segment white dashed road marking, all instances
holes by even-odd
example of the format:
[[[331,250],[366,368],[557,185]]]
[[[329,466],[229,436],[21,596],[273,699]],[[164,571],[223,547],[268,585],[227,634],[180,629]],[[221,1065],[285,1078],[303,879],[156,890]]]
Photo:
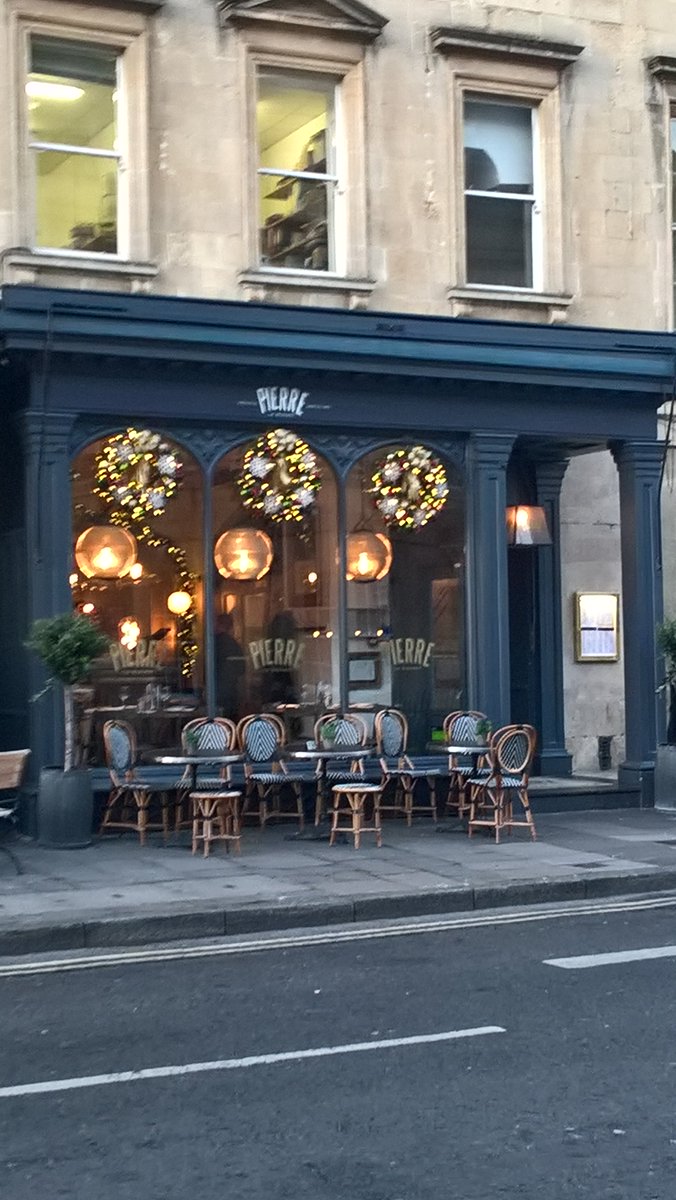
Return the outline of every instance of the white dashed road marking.
[[[613,952],[601,953],[544,960],[545,965],[555,966],[563,969],[573,970],[650,960],[672,958],[676,957],[676,945]]]
[[[139,1070],[53,1080],[10,1086],[0,1088],[0,1098],[6,1098],[59,1092],[139,1081],[181,1076],[208,1072],[233,1070],[371,1051],[384,1050],[485,1036],[507,1032],[503,1027],[494,1026],[479,1027],[415,1036],[308,1049],[232,1059],[151,1068]]]

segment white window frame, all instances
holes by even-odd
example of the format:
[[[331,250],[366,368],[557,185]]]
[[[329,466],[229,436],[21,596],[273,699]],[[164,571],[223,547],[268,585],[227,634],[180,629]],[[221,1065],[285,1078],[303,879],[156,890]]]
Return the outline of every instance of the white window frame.
[[[32,160],[32,201],[33,235],[32,243],[40,253],[55,253],[71,256],[93,255],[97,258],[118,260],[127,257],[129,237],[129,206],[128,189],[126,185],[127,175],[124,170],[125,157],[122,150],[121,114],[124,110],[124,95],[125,91],[122,66],[123,52],[118,47],[109,46],[116,59],[116,84],[117,99],[115,148],[111,150],[64,143],[55,143],[30,140],[30,120],[27,121],[28,145]],[[42,245],[37,241],[37,216],[36,211],[37,189],[37,154],[32,152],[53,151],[95,158],[103,158],[116,162],[116,239],[117,249],[115,253],[100,251],[82,251]],[[42,40],[51,40],[33,32],[28,39],[28,80],[32,56],[32,40],[38,37]],[[83,39],[61,38],[57,40],[72,42]]]
[[[90,12],[65,0],[11,0],[10,35],[11,76],[15,82],[12,94],[13,164],[12,191],[13,245],[30,248],[36,259],[75,265],[143,263],[148,262],[150,241],[148,180],[149,170],[148,131],[148,17],[147,12],[113,8],[103,4]],[[118,156],[117,253],[63,249],[38,246],[36,236],[35,144],[30,137],[29,112],[25,86],[31,71],[31,41],[33,37],[101,45],[118,55],[117,142],[116,151],[85,151],[92,155],[107,157]],[[84,147],[68,147],[64,144],[55,148],[83,153]]]
[[[529,100],[525,101],[511,96],[465,90],[463,94],[462,123],[463,147],[462,162],[463,184],[463,212],[465,259],[464,277],[469,287],[475,286],[538,293],[544,290],[543,273],[544,261],[540,156],[538,152],[539,140],[539,118],[538,105]],[[533,182],[533,190],[531,194],[488,191],[467,188],[464,170],[465,155],[464,116],[466,102],[481,104],[482,103],[527,108],[530,113],[531,151]],[[466,201],[468,196],[484,197],[494,200],[515,200],[531,205],[531,253],[532,285],[520,287],[510,284],[478,284],[470,278],[468,269]]]
[[[302,271],[310,276],[341,278],[345,276],[347,267],[347,225],[345,209],[346,188],[342,182],[341,169],[344,173],[343,133],[341,93],[342,76],[305,68],[294,68],[287,63],[269,63],[255,59],[255,89],[257,102],[260,76],[266,73],[288,76],[291,80],[299,75],[324,81],[330,80],[333,87],[332,121],[327,128],[327,139],[330,137],[330,154],[327,140],[327,168],[330,160],[333,170],[322,173],[261,167],[257,123],[254,137],[256,182],[263,176],[289,179],[314,180],[333,185],[332,191],[327,191],[327,240],[329,267],[323,270],[284,267],[262,261],[260,246],[261,215],[258,185],[256,189],[256,212],[257,234],[255,257],[257,269],[292,276]]]

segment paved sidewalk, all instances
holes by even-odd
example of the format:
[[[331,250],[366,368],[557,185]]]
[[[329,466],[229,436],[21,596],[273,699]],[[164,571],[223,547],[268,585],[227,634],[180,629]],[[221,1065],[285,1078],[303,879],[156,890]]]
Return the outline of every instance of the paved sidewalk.
[[[401,821],[385,822],[383,849],[379,851],[367,834],[358,853],[347,843],[330,848],[327,841],[294,841],[292,824],[244,831],[241,857],[216,848],[208,860],[190,854],[187,834],[178,835],[165,849],[158,834],[142,849],[133,835],[109,836],[80,851],[52,851],[13,834],[0,840],[0,954],[18,954],[63,948],[133,944],[282,928],[457,911],[468,909],[676,889],[676,814],[628,809],[538,816],[538,841],[534,844],[520,831],[497,846],[485,835],[468,839],[459,822],[418,820],[409,831]]]

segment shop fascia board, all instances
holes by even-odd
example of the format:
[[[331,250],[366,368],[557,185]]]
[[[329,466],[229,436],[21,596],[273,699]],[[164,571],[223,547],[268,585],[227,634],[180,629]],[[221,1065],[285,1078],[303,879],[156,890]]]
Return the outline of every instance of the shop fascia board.
[[[299,367],[346,372],[358,371],[438,377],[464,377],[647,392],[660,404],[675,382],[676,335],[569,327],[536,326],[526,323],[409,316],[405,314],[356,313],[243,303],[136,296],[10,285],[1,290],[0,335],[6,350],[43,350],[48,332],[52,351],[180,361],[236,362],[242,365]]]

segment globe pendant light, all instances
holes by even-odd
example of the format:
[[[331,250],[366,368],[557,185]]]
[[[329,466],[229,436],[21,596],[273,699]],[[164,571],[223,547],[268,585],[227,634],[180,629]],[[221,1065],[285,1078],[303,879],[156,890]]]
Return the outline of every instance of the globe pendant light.
[[[192,598],[188,592],[184,590],[175,590],[167,597],[167,608],[173,614],[179,616],[185,615],[190,609],[192,605]]]
[[[348,581],[363,582],[370,582],[383,579],[389,572],[392,562],[392,548],[390,540],[383,534],[361,529],[348,534],[346,541],[346,577]]]
[[[234,528],[225,532],[218,538],[214,550],[214,561],[219,572],[224,578],[245,581],[261,580],[269,571],[273,560],[273,549],[271,540],[264,531],[253,528]]]
[[[79,570],[88,578],[98,577],[106,579],[122,578],[128,574],[136,561],[137,553],[137,543],[135,537],[126,529],[112,525],[91,526],[78,537],[75,547],[75,557]]]

